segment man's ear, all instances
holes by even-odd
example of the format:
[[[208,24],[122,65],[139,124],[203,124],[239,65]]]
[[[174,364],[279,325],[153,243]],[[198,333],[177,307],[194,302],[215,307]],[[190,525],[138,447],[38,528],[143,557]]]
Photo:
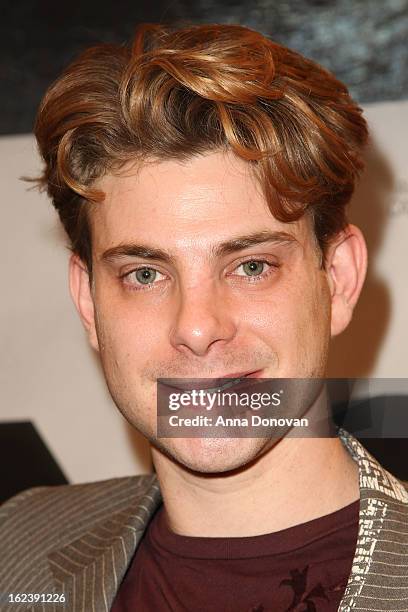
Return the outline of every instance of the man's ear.
[[[331,335],[335,336],[339,334],[347,327],[351,320],[353,311],[359,297],[365,279],[367,267],[367,250],[364,238],[360,230],[355,225],[348,225],[333,241],[329,247],[326,259],[326,268],[331,296]]]
[[[96,331],[94,305],[93,298],[89,281],[89,275],[86,266],[76,254],[70,256],[69,267],[69,284],[71,296],[80,316],[82,322],[87,333],[90,344],[95,350],[99,351],[99,346]]]

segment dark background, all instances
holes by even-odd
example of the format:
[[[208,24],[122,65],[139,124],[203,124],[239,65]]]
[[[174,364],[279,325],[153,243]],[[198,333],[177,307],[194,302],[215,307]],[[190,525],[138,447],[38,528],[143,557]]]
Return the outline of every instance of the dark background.
[[[331,70],[348,85],[353,95],[361,103],[385,100],[396,100],[408,97],[408,0],[294,0],[290,1],[258,0],[225,0],[221,2],[209,0],[116,0],[109,2],[99,2],[95,0],[74,1],[37,0],[1,0],[0,58],[1,92],[0,134],[9,134],[31,132],[37,106],[47,86],[82,49],[99,41],[124,43],[130,39],[136,24],[143,21],[174,23],[187,22],[198,23],[202,22],[237,23],[256,29],[316,60]]]

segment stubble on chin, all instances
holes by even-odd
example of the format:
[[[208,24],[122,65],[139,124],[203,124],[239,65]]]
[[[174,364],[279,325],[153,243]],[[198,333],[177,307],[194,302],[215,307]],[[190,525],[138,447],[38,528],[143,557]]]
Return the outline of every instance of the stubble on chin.
[[[171,438],[150,440],[153,447],[153,458],[158,454],[181,468],[194,473],[211,475],[224,474],[244,468],[263,454],[270,444],[270,439],[253,438]]]

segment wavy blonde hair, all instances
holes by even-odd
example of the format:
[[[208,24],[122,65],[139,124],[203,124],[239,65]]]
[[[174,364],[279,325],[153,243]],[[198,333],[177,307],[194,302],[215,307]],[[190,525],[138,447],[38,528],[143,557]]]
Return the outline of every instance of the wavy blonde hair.
[[[249,29],[238,25],[204,25],[174,28],[151,24],[138,26],[132,46],[99,45],[85,51],[46,92],[37,116],[35,133],[45,165],[38,183],[47,190],[71,241],[71,247],[91,269],[91,238],[87,217],[87,201],[102,201],[103,193],[95,189],[94,182],[106,173],[118,171],[128,160],[167,159],[185,159],[214,150],[231,150],[251,165],[261,185],[272,214],[281,221],[288,222],[298,219],[308,210],[312,215],[317,240],[323,252],[331,238],[346,226],[345,207],[353,191],[356,178],[363,168],[362,149],[367,140],[367,126],[360,109],[351,98],[345,85],[319,65]]]

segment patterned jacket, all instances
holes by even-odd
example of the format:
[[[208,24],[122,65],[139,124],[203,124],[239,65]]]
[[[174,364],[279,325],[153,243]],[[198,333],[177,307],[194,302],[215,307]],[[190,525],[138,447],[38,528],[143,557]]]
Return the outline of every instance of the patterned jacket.
[[[161,502],[159,487],[154,475],[127,477],[86,484],[34,488],[21,493],[5,503],[0,509],[0,532],[1,554],[0,579],[0,608],[3,612],[21,610],[41,611],[62,610],[77,612],[101,612],[109,610],[122,579],[151,517]],[[359,532],[352,569],[339,611],[408,612],[408,494],[402,483],[383,469],[355,438],[343,430],[339,430],[340,438],[359,467],[360,493]],[[43,599],[61,599],[60,603],[10,602],[12,596],[16,599],[30,599],[29,595],[41,594]]]

